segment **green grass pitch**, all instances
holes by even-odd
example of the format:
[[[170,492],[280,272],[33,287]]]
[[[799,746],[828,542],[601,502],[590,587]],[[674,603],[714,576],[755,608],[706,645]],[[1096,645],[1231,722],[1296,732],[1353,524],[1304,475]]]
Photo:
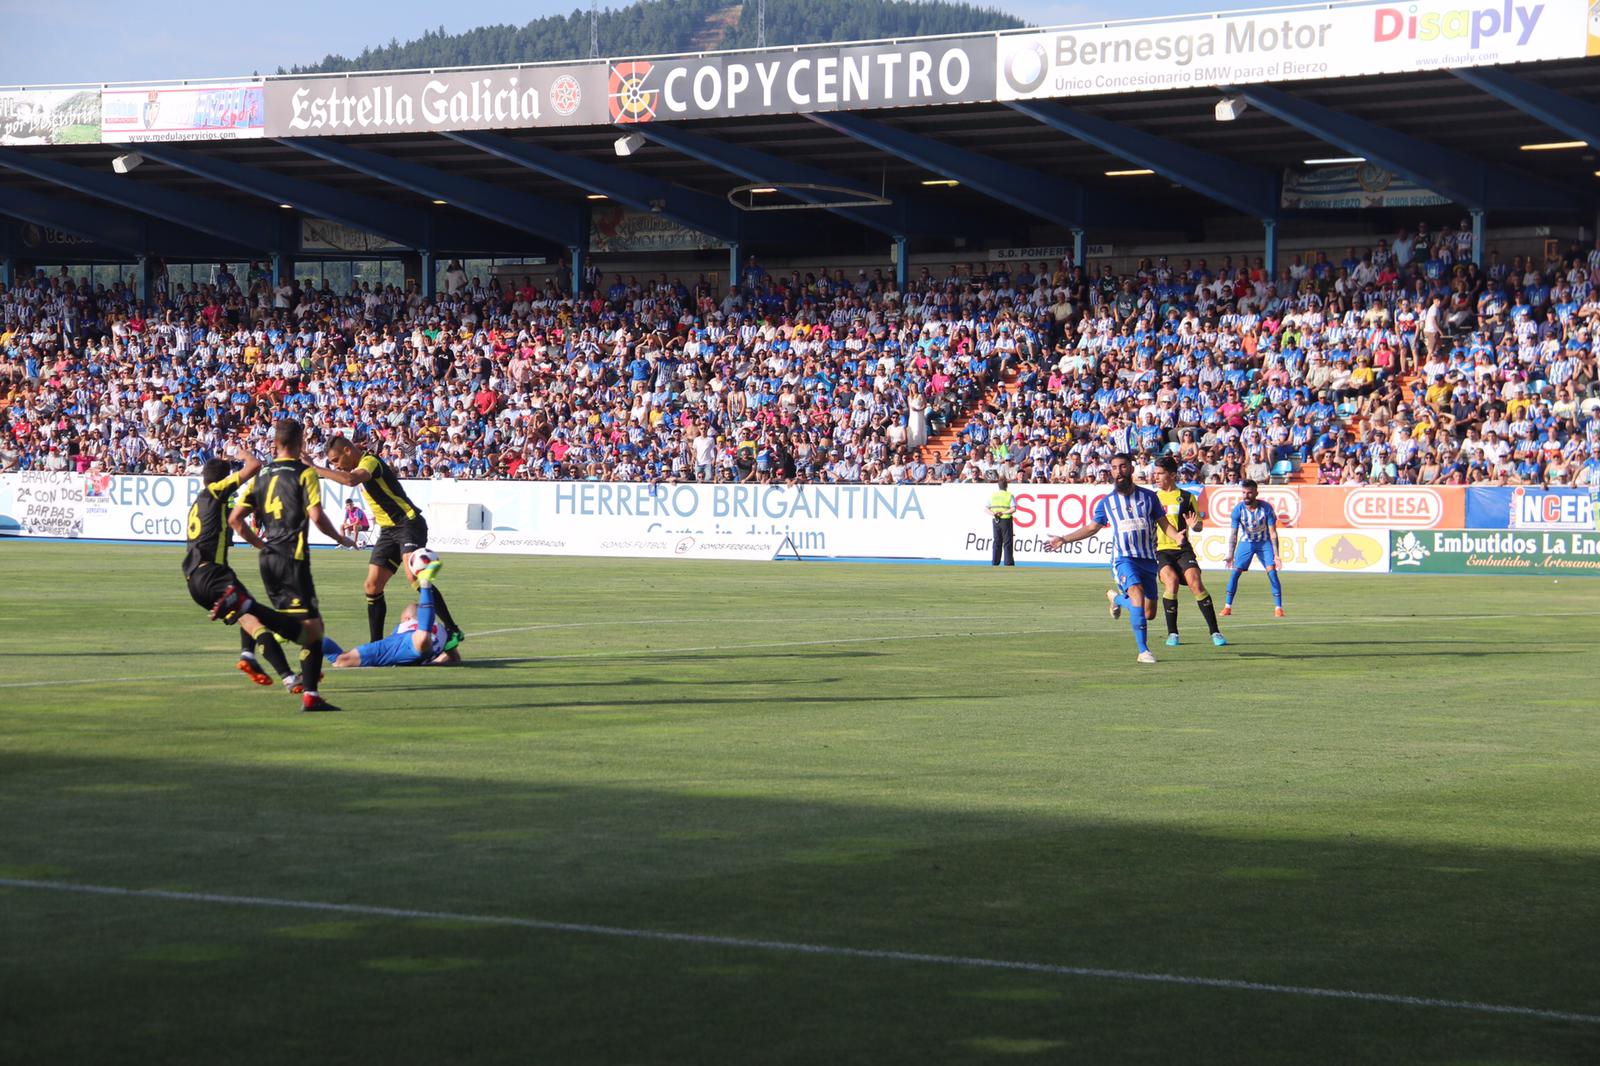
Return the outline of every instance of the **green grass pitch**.
[[[464,668],[334,672],[323,690],[346,714],[305,716],[282,691],[252,687],[233,668],[238,638],[192,606],[179,578],[180,548],[5,543],[0,615],[0,888],[0,1061],[15,1063],[1293,1063],[1593,1063],[1600,1060],[1600,581],[1284,576],[1289,618],[1274,621],[1263,576],[1246,575],[1225,649],[1213,649],[1187,592],[1181,602],[1185,647],[1155,647],[1160,665],[1137,666],[1127,625],[1106,619],[1102,571],[449,557],[440,584],[469,633]],[[320,552],[314,566],[331,633],[347,645],[364,637],[363,554]],[[259,902],[90,894],[15,885],[23,880],[252,898]],[[1030,970],[865,954],[876,951],[1110,971]],[[1307,995],[1306,987],[1452,1001],[1456,1006]],[[609,926],[631,935],[472,920],[493,917]],[[1141,974],[1241,981],[1251,987],[1149,981]],[[274,907],[267,900],[353,905],[347,911]],[[804,953],[751,940],[853,950]],[[1551,1012],[1499,1013],[1463,1003]]]

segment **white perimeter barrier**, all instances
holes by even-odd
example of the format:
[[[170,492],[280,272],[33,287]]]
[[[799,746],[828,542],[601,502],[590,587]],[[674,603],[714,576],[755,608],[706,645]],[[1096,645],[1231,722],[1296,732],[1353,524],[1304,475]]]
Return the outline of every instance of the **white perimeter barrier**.
[[[430,520],[430,545],[442,551],[550,555],[743,559],[804,558],[980,562],[990,558],[992,529],[986,505],[994,486],[983,484],[912,486],[823,485],[794,487],[741,484],[650,484],[583,482],[500,482],[432,480],[404,482],[408,491]],[[0,478],[0,534],[171,542],[184,540],[187,511],[200,488],[198,477],[3,474]],[[1107,565],[1111,546],[1104,534],[1054,553],[1044,550],[1048,537],[1082,528],[1105,487],[1081,485],[1016,485],[1015,554],[1018,561],[1076,565]],[[1280,531],[1286,571],[1387,573],[1389,564],[1385,529],[1293,528]],[[1220,520],[1196,540],[1203,566],[1221,566],[1228,532]],[[324,480],[324,506],[337,524],[351,490]]]

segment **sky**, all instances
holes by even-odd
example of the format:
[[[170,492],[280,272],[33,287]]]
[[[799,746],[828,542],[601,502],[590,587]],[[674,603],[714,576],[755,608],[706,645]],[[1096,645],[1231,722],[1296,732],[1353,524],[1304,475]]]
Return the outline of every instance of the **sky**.
[[[470,5],[450,5],[444,12],[435,0],[279,0],[267,5],[246,5],[246,17],[195,17],[207,7],[193,0],[115,0],[76,0],[44,4],[34,0],[0,0],[0,21],[6,46],[0,69],[0,85],[38,85],[90,82],[188,79],[273,73],[278,67],[317,61],[329,53],[350,55],[394,37],[404,42],[442,24],[452,33],[494,23],[524,24],[531,19],[584,6],[580,0],[475,0],[468,15],[455,12]],[[979,0],[1039,26],[1105,19],[1106,6],[1069,0]],[[1121,19],[1273,5],[1267,0],[1129,0],[1115,9]]]

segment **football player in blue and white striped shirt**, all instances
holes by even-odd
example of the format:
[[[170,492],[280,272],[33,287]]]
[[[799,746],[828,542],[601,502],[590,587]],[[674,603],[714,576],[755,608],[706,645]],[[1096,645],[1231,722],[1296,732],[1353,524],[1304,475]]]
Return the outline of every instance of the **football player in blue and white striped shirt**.
[[[1154,617],[1159,596],[1159,568],[1156,552],[1156,528],[1161,527],[1174,537],[1178,535],[1155,491],[1134,484],[1132,458],[1121,452],[1111,459],[1112,491],[1094,504],[1089,522],[1076,532],[1051,538],[1049,547],[1056,549],[1093,536],[1102,529],[1110,528],[1113,541],[1112,573],[1119,589],[1106,591],[1112,619],[1119,618],[1123,608],[1129,609],[1131,626],[1139,652],[1138,662],[1150,664],[1157,662],[1147,645],[1148,621]]]
[[[1285,617],[1279,571],[1281,566],[1276,513],[1271,504],[1259,498],[1259,489],[1256,481],[1247,479],[1240,483],[1245,497],[1233,510],[1228,552],[1232,565],[1222,615],[1229,616],[1240,577],[1254,559],[1259,559],[1265,568],[1274,600],[1276,617]]]

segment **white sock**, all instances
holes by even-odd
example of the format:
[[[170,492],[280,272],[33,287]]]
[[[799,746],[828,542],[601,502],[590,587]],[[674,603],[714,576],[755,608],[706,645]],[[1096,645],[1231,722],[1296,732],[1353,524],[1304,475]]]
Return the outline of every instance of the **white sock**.
[[[248,651],[241,651],[240,656],[241,660],[252,662],[256,662],[257,660],[255,653]]]

